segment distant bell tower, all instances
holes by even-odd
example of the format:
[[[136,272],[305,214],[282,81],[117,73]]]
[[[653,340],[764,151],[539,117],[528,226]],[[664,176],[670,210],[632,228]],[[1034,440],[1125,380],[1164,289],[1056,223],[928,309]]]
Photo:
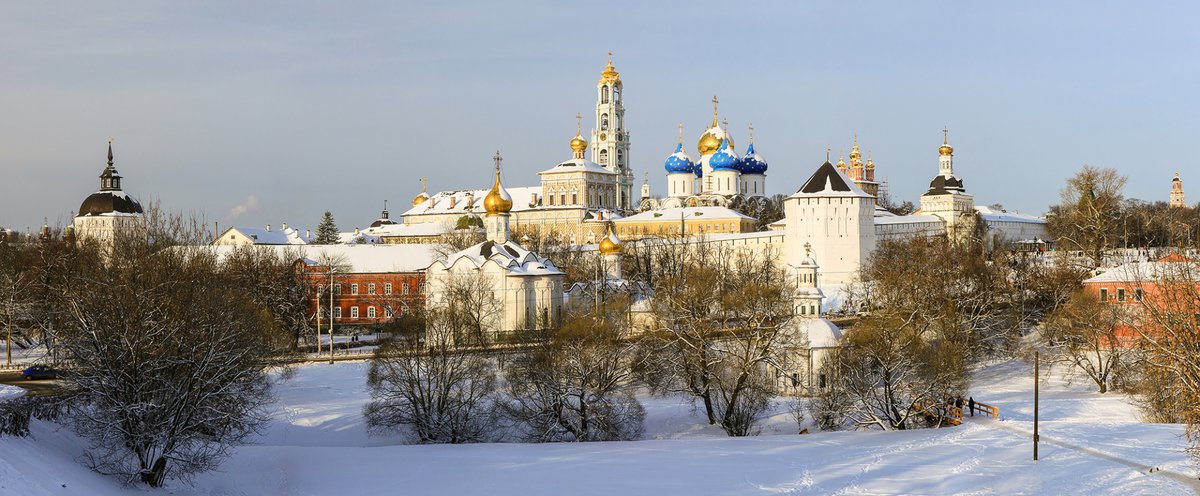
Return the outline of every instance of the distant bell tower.
[[[625,126],[622,83],[612,63],[612,54],[610,51],[608,62],[597,84],[596,124],[592,132],[592,161],[618,174],[617,205],[620,210],[630,210],[633,204],[632,187],[634,179],[629,164],[629,134]]]
[[[1176,171],[1171,183],[1170,202],[1170,207],[1186,207],[1187,205],[1185,199],[1181,180],[1178,171]]]

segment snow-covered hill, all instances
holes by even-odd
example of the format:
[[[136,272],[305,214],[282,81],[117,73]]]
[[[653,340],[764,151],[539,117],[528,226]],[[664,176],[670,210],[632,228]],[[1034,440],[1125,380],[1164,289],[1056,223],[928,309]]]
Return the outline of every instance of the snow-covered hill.
[[[215,472],[198,476],[194,486],[173,482],[168,490],[177,494],[245,495],[462,494],[706,494],[1182,494],[1194,488],[1180,479],[1194,471],[1184,452],[1183,426],[1138,423],[1135,409],[1119,394],[1093,394],[1086,383],[1067,384],[1059,375],[1042,385],[1041,461],[1031,460],[1032,384],[1028,364],[1006,362],[980,368],[972,394],[977,400],[1000,406],[1004,421],[974,419],[959,427],[901,432],[841,432],[795,435],[795,423],[782,412],[768,420],[760,437],[730,439],[700,420],[690,406],[673,399],[647,399],[647,440],[628,442],[565,444],[489,444],[457,446],[408,446],[398,438],[367,437],[360,411],[367,398],[364,386],[365,363],[318,364],[301,367],[295,377],[278,385],[278,415],[254,445],[242,447]],[[73,460],[82,451],[78,438],[37,421],[32,438],[0,438],[0,494],[123,494],[147,490],[121,488],[116,482],[88,471]]]

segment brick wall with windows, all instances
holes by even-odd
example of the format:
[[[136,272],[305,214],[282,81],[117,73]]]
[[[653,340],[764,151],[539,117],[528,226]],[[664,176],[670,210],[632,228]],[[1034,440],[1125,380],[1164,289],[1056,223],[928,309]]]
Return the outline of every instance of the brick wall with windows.
[[[399,316],[412,314],[424,306],[425,296],[420,289],[424,287],[424,272],[401,272],[397,273],[335,273],[333,283],[333,319],[336,326],[351,325],[366,326],[390,321]],[[329,275],[325,267],[297,265],[307,274],[312,289],[307,315],[315,324],[318,292],[321,298],[320,304],[322,324],[328,324],[330,306]]]

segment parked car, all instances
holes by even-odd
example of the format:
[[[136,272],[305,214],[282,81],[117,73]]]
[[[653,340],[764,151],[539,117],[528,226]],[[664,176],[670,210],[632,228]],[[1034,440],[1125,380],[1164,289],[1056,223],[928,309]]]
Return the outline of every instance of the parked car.
[[[58,371],[47,365],[35,365],[21,371],[21,375],[27,380],[38,379],[57,379]]]

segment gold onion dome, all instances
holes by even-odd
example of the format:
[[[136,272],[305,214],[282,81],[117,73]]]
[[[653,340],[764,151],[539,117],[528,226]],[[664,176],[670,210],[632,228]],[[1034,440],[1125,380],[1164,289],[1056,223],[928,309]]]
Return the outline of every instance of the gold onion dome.
[[[417,206],[423,203],[429,199],[429,197],[426,192],[422,192],[415,197],[412,201],[412,206]]]
[[[483,204],[486,213],[490,215],[507,214],[511,211],[513,203],[511,197],[501,184],[499,170],[497,169],[495,181],[494,185],[484,199]]]
[[[574,138],[570,140],[570,147],[575,154],[577,158],[582,158],[582,155],[586,150],[588,146],[588,142],[581,137],[581,122],[580,124],[581,115],[577,112],[577,133]]]
[[[853,143],[852,150],[849,155],[851,163],[858,163],[861,159],[861,153],[857,141],[857,135],[855,134]]]
[[[948,143],[948,131],[944,128],[944,140],[943,144],[939,149],[939,154],[943,156],[953,155],[953,149]]]
[[[611,226],[609,224],[606,235],[599,245],[599,250],[602,255],[617,254],[621,253],[622,249],[622,245],[620,241],[613,232]]]
[[[587,141],[583,139],[579,134],[570,141],[570,146],[573,151],[578,152],[583,152],[587,150],[588,145]]]

